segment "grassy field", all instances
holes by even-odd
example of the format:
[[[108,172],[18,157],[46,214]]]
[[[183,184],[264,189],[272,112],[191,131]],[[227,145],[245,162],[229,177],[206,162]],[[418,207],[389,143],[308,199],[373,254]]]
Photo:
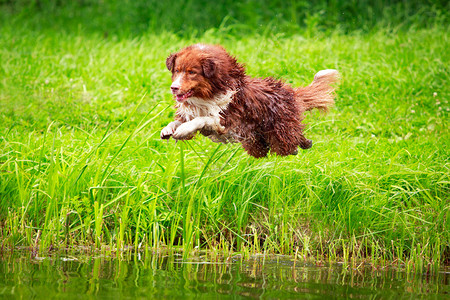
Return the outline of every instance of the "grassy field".
[[[392,23],[380,16],[379,23],[369,19],[358,31],[349,21],[340,27],[329,26],[319,12],[300,23],[272,23],[252,30],[253,23],[241,24],[238,17],[222,19],[218,26],[212,19],[208,29],[192,26],[187,30],[167,20],[158,31],[153,23],[122,23],[114,13],[108,20],[117,20],[109,31],[103,30],[101,17],[94,18],[96,10],[89,7],[75,12],[52,6],[43,10],[2,5],[0,28],[0,241],[3,250],[25,245],[43,250],[79,246],[114,251],[130,246],[140,249],[181,248],[187,256],[198,248],[224,254],[279,253],[332,261],[358,262],[365,260],[376,266],[395,262],[408,269],[422,270],[450,264],[450,150],[449,113],[450,41],[448,16],[434,6],[428,6],[434,15],[433,22],[424,22],[423,11]],[[314,147],[295,156],[252,159],[237,145],[217,145],[202,136],[187,142],[160,141],[158,132],[174,117],[173,101],[169,91],[170,74],[165,68],[165,58],[177,49],[196,42],[220,43],[247,65],[248,73],[254,76],[275,76],[295,85],[307,85],[319,69],[337,68],[342,75],[335,108],[326,116],[313,112],[307,116],[307,137],[314,141]],[[55,18],[45,17],[54,12]],[[223,15],[230,13],[222,7]]]

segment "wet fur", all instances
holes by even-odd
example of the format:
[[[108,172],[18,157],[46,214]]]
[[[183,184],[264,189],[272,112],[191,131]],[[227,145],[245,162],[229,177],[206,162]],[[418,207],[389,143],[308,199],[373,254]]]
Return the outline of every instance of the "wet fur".
[[[325,111],[334,103],[334,88],[330,85],[338,80],[338,72],[334,70],[324,70],[317,73],[312,83],[308,87],[294,88],[280,80],[272,78],[253,78],[245,74],[244,66],[239,63],[220,46],[214,46],[198,44],[183,49],[179,52],[169,56],[166,61],[167,68],[172,72],[172,80],[180,87],[176,93],[182,96],[192,95],[176,105],[177,111],[176,120],[168,125],[161,133],[161,138],[192,139],[198,131],[216,142],[240,142],[247,152],[254,157],[265,157],[270,151],[282,156],[296,154],[299,146],[304,149],[311,148],[312,142],[303,135],[304,126],[302,122],[304,112],[316,108]]]

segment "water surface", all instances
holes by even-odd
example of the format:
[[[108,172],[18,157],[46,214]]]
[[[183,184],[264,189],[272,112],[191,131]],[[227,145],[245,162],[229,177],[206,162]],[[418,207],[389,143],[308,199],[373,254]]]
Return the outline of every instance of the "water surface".
[[[144,259],[139,255],[130,255],[122,258],[102,256],[73,256],[60,254],[47,257],[34,256],[30,253],[0,253],[0,297],[7,299],[17,298],[32,299],[72,298],[85,299],[156,299],[166,298],[189,299],[237,299],[241,298],[288,299],[336,299],[345,298],[368,299],[450,299],[450,272],[441,271],[433,275],[414,274],[397,271],[393,269],[379,270],[364,268],[353,270],[338,264],[331,266],[320,266],[298,262],[294,263],[291,259],[283,257],[266,258],[259,256],[247,260],[233,259],[210,262],[201,257],[185,261],[179,255],[154,255]]]

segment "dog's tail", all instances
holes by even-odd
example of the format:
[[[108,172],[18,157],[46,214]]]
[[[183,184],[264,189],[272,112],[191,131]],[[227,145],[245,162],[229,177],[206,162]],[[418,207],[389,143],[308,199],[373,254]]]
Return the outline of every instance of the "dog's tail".
[[[320,70],[315,76],[312,83],[308,86],[295,89],[295,93],[297,101],[303,106],[305,110],[310,110],[316,108],[324,112],[328,111],[328,108],[334,104],[334,100],[335,96],[333,84],[339,81],[340,76],[338,71],[333,69]]]

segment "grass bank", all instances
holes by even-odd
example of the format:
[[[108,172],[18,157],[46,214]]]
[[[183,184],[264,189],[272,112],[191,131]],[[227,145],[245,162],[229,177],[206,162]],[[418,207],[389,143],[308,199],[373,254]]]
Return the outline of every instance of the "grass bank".
[[[86,246],[113,251],[132,245],[138,249],[163,248],[183,249],[186,255],[199,248],[230,253],[278,253],[336,261],[370,261],[374,266],[390,261],[417,271],[449,264],[450,155],[449,114],[449,27],[445,22],[426,27],[401,30],[376,28],[367,32],[353,31],[345,34],[340,30],[326,32],[305,28],[300,34],[286,35],[274,32],[234,35],[226,28],[213,28],[194,36],[181,36],[169,31],[155,33],[148,31],[137,36],[123,37],[79,28],[76,32],[60,28],[38,28],[18,22],[20,16],[10,15],[0,28],[0,240],[3,250],[19,246],[38,247],[42,250],[58,247]],[[308,85],[316,71],[326,68],[336,68],[343,74],[335,109],[327,116],[312,113],[307,116],[307,136],[315,142],[312,149],[287,158],[272,156],[266,159],[249,158],[239,145],[217,145],[202,137],[184,143],[162,142],[158,131],[174,117],[173,102],[169,91],[170,77],[164,62],[168,54],[186,45],[200,41],[221,44],[247,64],[248,73],[254,76],[274,76],[296,85]]]

